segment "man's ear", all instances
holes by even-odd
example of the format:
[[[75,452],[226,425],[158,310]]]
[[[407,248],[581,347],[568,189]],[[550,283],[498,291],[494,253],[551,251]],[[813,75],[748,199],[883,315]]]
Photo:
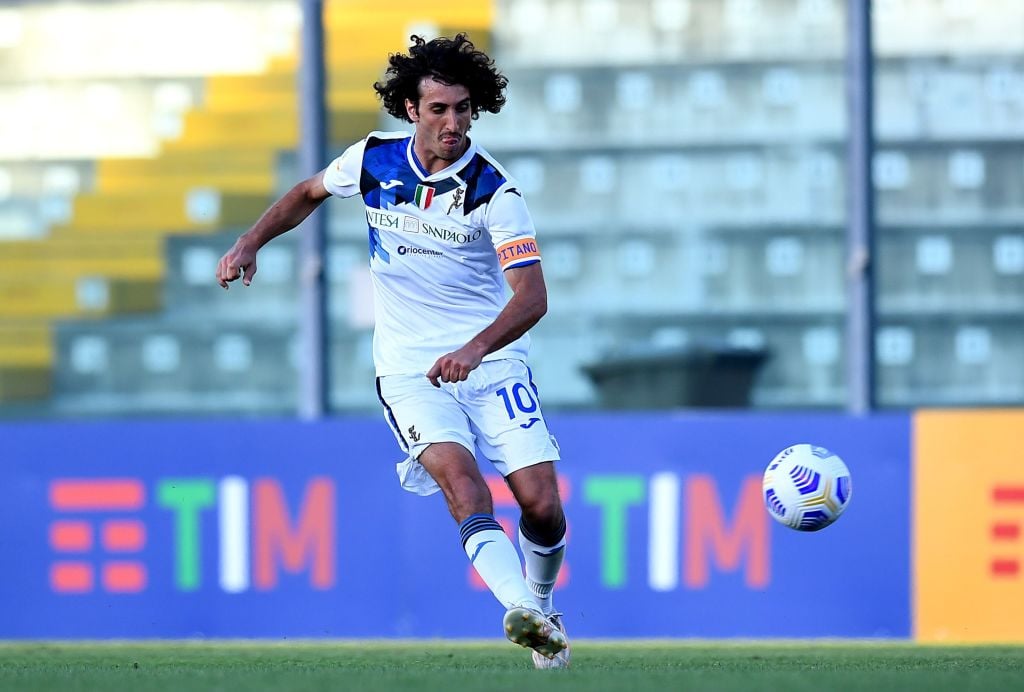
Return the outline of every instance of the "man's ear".
[[[418,104],[409,99],[405,99],[405,105],[408,118],[413,122],[417,122],[419,119]]]

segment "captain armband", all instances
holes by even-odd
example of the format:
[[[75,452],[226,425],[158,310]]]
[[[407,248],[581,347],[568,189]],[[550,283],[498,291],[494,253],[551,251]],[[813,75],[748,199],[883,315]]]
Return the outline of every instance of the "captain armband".
[[[540,260],[540,255],[535,237],[524,237],[509,241],[497,247],[496,252],[502,270],[528,265]]]

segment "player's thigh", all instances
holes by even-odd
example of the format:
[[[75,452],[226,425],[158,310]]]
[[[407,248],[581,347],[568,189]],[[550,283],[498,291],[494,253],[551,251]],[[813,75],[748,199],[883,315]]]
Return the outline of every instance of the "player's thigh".
[[[463,402],[473,427],[478,447],[503,476],[536,464],[559,459],[558,447],[548,429],[541,407],[537,388],[525,363],[517,360],[485,361],[480,367],[479,381],[471,398]]]
[[[490,492],[479,470],[476,459],[467,449],[460,444],[451,442],[441,442],[429,445],[419,456],[419,461],[443,491],[453,515],[459,521],[474,513],[492,513],[493,507]]]
[[[400,445],[413,459],[417,459],[427,447],[435,443],[448,442],[459,443],[472,457],[475,441],[469,420],[459,403],[453,396],[449,387],[435,387],[421,374],[407,375],[390,375],[377,378],[378,397],[384,409],[384,416]]]

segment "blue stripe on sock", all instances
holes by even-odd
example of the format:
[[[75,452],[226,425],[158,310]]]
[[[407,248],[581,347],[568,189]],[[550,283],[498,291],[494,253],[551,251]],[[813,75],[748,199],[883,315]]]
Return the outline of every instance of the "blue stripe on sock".
[[[471,515],[461,522],[459,526],[460,537],[464,548],[469,538],[477,533],[488,530],[494,530],[503,531],[501,525],[494,519],[493,515],[480,513]]]

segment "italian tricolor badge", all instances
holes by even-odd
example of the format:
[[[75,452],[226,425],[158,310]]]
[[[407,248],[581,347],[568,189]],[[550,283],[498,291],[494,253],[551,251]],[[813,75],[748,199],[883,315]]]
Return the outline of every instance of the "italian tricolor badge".
[[[416,188],[414,198],[416,205],[420,208],[425,210],[429,207],[433,198],[435,191],[436,190],[432,187],[420,184]]]

